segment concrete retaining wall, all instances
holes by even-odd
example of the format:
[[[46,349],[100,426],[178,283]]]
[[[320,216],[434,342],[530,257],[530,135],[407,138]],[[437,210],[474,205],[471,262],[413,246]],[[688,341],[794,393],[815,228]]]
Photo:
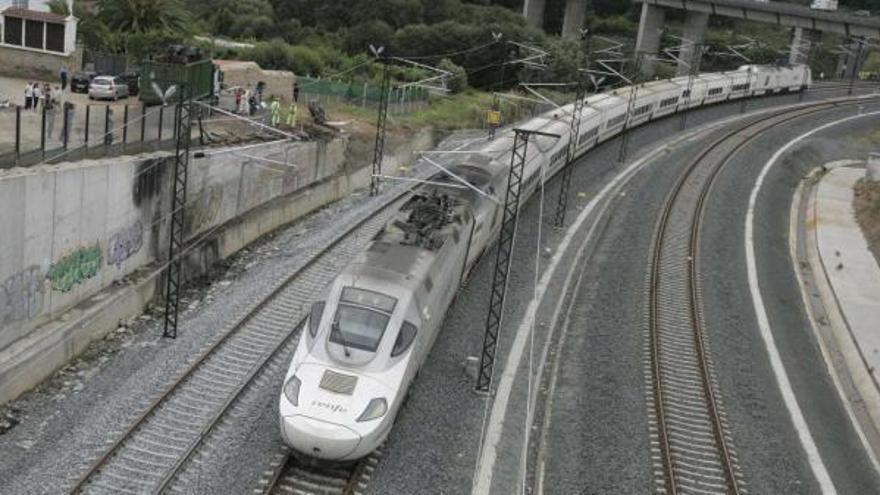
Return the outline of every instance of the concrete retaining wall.
[[[167,153],[145,155],[0,171],[0,208],[8,214],[0,215],[0,405],[32,388],[87,347],[90,342],[117,328],[119,321],[141,313],[146,304],[162,292],[163,267],[167,257],[171,180],[173,161]],[[195,153],[190,162],[185,237],[193,248],[187,255],[187,273],[196,274],[262,236],[369,183],[369,171],[363,157],[346,156],[347,146],[343,139],[326,142],[295,143],[279,142]],[[384,167],[390,171],[412,159],[412,153],[433,146],[433,134],[427,130],[387,156]]]

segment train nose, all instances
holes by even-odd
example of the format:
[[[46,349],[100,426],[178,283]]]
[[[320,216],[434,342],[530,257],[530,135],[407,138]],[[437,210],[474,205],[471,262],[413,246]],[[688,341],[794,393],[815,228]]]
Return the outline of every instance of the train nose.
[[[281,424],[282,433],[288,444],[298,451],[309,456],[329,460],[343,460],[356,450],[361,440],[361,436],[351,429],[344,426],[301,415],[282,417]]]

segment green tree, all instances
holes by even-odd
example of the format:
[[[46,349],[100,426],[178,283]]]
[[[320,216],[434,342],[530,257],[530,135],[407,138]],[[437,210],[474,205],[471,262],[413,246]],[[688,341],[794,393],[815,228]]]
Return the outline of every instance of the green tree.
[[[450,59],[443,58],[438,65],[439,69],[450,72],[452,75],[448,80],[447,88],[453,93],[459,93],[467,89],[468,85],[467,74],[464,68],[453,63]]]
[[[174,32],[185,32],[189,29],[190,16],[189,12],[180,0],[99,0],[98,6],[99,16],[108,27],[117,31],[127,33],[143,33],[158,30],[166,30]]]

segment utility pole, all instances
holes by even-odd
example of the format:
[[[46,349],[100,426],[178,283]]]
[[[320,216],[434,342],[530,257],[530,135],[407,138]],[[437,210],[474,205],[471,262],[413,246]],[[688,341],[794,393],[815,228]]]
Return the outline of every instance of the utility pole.
[[[180,103],[175,107],[176,139],[173,175],[173,192],[168,259],[169,259],[165,291],[165,308],[163,337],[175,339],[177,335],[180,296],[184,280],[182,275],[183,267],[182,255],[184,246],[185,208],[189,158],[191,142],[191,128],[193,108],[192,89],[186,82],[177,82],[180,93]]]
[[[691,105],[692,93],[696,77],[698,77],[703,53],[703,44],[694,44],[691,55],[691,60],[689,64],[689,69],[687,87],[685,94],[685,106],[684,111],[681,111],[680,124],[680,130],[684,130],[686,128],[687,116],[690,110]]]
[[[515,136],[511,158],[501,226],[491,289],[490,300],[480,364],[475,390],[480,393],[488,393],[491,385],[499,330],[501,323],[514,242],[516,233],[524,169],[527,153],[529,139],[532,135],[559,138],[559,135],[514,128]]]
[[[508,58],[506,46],[501,43],[502,53],[502,59],[500,71],[500,76],[497,91],[493,93],[493,99],[492,106],[489,113],[487,114],[489,126],[489,141],[494,140],[497,128],[501,125],[500,106],[500,101],[496,92],[502,90],[505,80],[505,69]],[[493,39],[496,43],[501,40],[503,33],[492,32]]]
[[[586,91],[586,81],[579,81],[576,87],[576,94],[572,112],[569,133],[569,140],[566,155],[566,163],[563,169],[556,209],[554,219],[554,226],[563,228],[566,213],[570,187],[578,145],[583,109],[585,105]],[[585,72],[590,70],[590,32],[585,28],[582,32],[582,39],[586,40],[585,65]]]
[[[382,165],[386,135],[387,114],[389,101],[390,81],[389,66],[387,57],[382,56],[385,47],[374,48],[371,44],[370,48],[383,66],[382,79],[380,90],[380,100],[378,105],[376,131],[374,146],[374,150],[370,188],[370,196],[376,196],[379,192],[380,178],[382,171]]]
[[[618,157],[618,162],[623,163],[626,158],[628,141],[630,136],[630,121],[632,117],[632,113],[637,100],[639,85],[639,74],[641,67],[641,55],[637,53],[635,56],[635,73],[632,80],[626,114],[622,130],[621,140]]]
[[[854,89],[854,85],[857,74],[859,69],[860,61],[862,55],[864,44],[864,40],[860,38],[855,38],[856,42],[858,46],[856,51],[854,60],[852,61],[852,65],[849,83],[848,91],[848,95],[852,96]]]

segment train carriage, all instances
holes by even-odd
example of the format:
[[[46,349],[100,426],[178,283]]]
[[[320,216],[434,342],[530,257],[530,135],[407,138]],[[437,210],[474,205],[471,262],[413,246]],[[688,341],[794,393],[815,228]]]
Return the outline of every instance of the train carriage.
[[[602,124],[599,129],[598,142],[602,142],[616,135],[623,127],[626,118],[627,106],[627,101],[614,94],[607,94],[603,93],[591,96],[587,98],[587,104],[601,113]]]
[[[674,113],[682,102],[682,87],[672,82],[665,80],[661,80],[643,84],[644,89],[651,92],[654,96],[654,101],[655,105],[652,118],[657,118]]]
[[[699,77],[700,84],[705,88],[704,96],[702,100],[701,104],[710,104],[719,102],[727,99],[730,92],[731,82],[731,78],[724,74],[704,74]]]

